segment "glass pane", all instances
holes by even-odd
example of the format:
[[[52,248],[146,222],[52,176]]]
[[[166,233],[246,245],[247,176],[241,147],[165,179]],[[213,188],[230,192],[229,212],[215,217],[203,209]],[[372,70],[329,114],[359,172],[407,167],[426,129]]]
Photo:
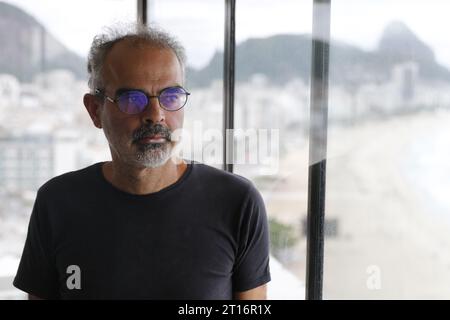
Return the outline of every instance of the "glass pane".
[[[309,105],[309,93],[311,50],[312,1],[283,1],[283,6],[279,2],[250,0],[237,2],[236,35],[237,42],[236,53],[235,150],[235,172],[252,180],[260,191],[265,201],[268,215],[271,239],[271,261],[272,281],[268,286],[268,298],[273,299],[304,299],[304,285],[306,261],[306,235],[305,230],[307,203]]]
[[[450,263],[449,249],[450,245],[450,199],[447,194],[450,187],[450,155],[448,146],[450,111],[450,43],[444,31],[449,24],[447,17],[450,7],[448,1],[348,0],[331,2],[331,33],[333,42],[331,46],[326,217],[333,222],[334,236],[326,239],[325,248],[324,299],[450,299],[449,275]]]
[[[11,283],[16,271],[25,240],[28,223],[37,190],[44,182],[57,175],[84,167],[98,161],[110,160],[110,156],[107,143],[101,131],[95,129],[83,104],[83,94],[87,92],[86,58],[92,39],[105,26],[115,21],[136,20],[136,2],[122,0],[76,1],[63,1],[40,0],[34,1],[10,0],[0,3],[0,42],[2,46],[0,65],[0,248],[0,299],[25,298],[24,293],[13,288]]]
[[[148,1],[148,18],[150,23],[155,23],[177,37],[186,49],[187,58],[186,79],[185,87],[191,94],[185,107],[185,113],[182,156],[186,159],[196,160],[222,169],[222,120],[223,98],[223,83],[222,79],[223,69],[224,23],[224,0],[198,1],[187,1],[165,0],[163,1]]]

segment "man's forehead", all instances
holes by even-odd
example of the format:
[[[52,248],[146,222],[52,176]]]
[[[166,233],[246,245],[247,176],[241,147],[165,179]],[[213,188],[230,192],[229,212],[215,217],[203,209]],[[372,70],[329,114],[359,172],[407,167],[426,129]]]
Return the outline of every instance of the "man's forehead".
[[[129,61],[133,62],[137,59],[141,57],[153,57],[151,60],[158,59],[171,60],[176,59],[176,54],[169,48],[160,47],[154,44],[149,43],[142,40],[140,42],[124,39],[114,44],[107,54],[105,58],[105,62],[127,62]],[[133,59],[125,59],[127,58],[135,58]]]
[[[178,75],[181,70],[175,54],[171,49],[156,47],[150,44],[137,46],[127,40],[123,40],[115,45],[106,56],[103,71],[103,75],[109,80],[118,81],[124,78],[139,78],[139,80],[152,82],[168,80]]]

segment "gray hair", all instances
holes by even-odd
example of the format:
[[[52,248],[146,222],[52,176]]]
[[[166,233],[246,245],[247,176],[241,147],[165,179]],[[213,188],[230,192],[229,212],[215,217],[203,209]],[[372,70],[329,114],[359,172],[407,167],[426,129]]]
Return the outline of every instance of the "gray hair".
[[[92,43],[89,53],[87,67],[89,75],[88,85],[92,93],[95,89],[100,88],[104,85],[102,77],[102,71],[104,60],[109,52],[116,43],[127,39],[132,40],[133,45],[144,44],[148,44],[160,48],[173,50],[180,64],[184,78],[184,72],[186,61],[185,49],[178,40],[167,32],[156,26],[148,26],[138,23],[132,23],[124,25],[116,25],[105,29],[105,33],[95,36]]]

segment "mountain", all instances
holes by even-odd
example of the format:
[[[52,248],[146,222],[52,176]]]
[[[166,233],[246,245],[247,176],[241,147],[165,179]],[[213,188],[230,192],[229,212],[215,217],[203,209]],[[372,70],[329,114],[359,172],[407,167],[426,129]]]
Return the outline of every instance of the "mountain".
[[[22,10],[12,5],[0,1],[0,39],[1,43],[0,56],[0,73],[7,73],[15,75],[21,81],[30,81],[36,73],[48,70],[60,68],[67,69],[73,72],[77,78],[87,78],[87,73],[84,59],[69,50],[49,33],[46,30],[36,19]]]
[[[450,71],[436,62],[433,50],[422,41],[402,22],[393,22],[386,27],[376,49],[372,51],[365,51],[353,46],[333,40],[330,46],[330,82],[343,85],[352,86],[371,80],[382,81],[389,79],[394,65],[404,62],[414,61],[419,67],[419,76],[428,80],[437,80],[450,81]],[[255,73],[264,74],[273,85],[283,85],[286,81],[298,77],[309,83],[311,58],[311,35],[276,35],[268,38],[252,39],[246,40],[236,46],[236,81],[246,81]],[[213,80],[221,78],[223,54],[217,51],[207,66],[201,70],[188,69],[187,76],[189,86],[205,86]]]
[[[389,24],[385,29],[381,38],[377,49],[375,53],[378,57],[381,64],[387,62],[386,66],[390,67],[394,64],[404,61],[415,61],[419,66],[419,75],[426,79],[430,79],[450,81],[450,73],[448,69],[440,65],[436,62],[435,55],[432,49],[415,35],[403,22],[396,21]]]
[[[386,26],[378,45],[378,52],[391,60],[395,62],[409,59],[421,61],[434,61],[435,57],[433,51],[422,41],[403,23],[398,21],[394,21]]]
[[[236,81],[246,81],[254,74],[260,73],[266,75],[273,83],[282,83],[298,76],[302,78],[308,77],[311,52],[311,43],[310,36],[306,35],[277,35],[268,38],[254,39],[250,39],[241,43],[236,46]],[[187,79],[190,86],[203,86],[208,84],[215,79],[220,79],[223,73],[223,52],[216,52],[208,65],[201,70],[187,69]]]
[[[419,66],[419,77],[424,79],[450,81],[450,71],[436,62],[434,53],[430,47],[420,39],[402,22],[391,22],[385,29],[375,50],[369,52],[338,41],[332,41],[330,48],[330,81],[335,84],[351,87],[369,81],[385,81],[391,77],[392,69],[398,63],[413,61]],[[71,71],[80,79],[87,79],[86,60],[70,51],[50,34],[46,30],[36,19],[15,6],[0,1],[0,73],[9,73],[15,75],[20,81],[30,81],[36,73],[57,68],[67,69]],[[249,39],[236,45],[236,82],[248,81],[255,74],[264,74],[272,85],[282,86],[291,79],[302,78],[306,83],[310,81],[311,49],[311,36],[307,34],[298,35],[277,35],[265,38]],[[223,72],[223,52],[216,52],[206,67],[200,69],[186,68],[188,87],[207,87],[212,81],[221,79]]]

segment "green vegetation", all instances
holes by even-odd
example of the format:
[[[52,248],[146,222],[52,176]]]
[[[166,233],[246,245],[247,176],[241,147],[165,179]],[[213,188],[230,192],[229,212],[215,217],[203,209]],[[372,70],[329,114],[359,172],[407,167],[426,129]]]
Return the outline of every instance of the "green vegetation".
[[[269,221],[270,241],[271,251],[275,257],[279,257],[283,251],[292,247],[297,243],[298,239],[294,228],[292,225],[284,224],[280,222],[274,218],[270,218]]]

